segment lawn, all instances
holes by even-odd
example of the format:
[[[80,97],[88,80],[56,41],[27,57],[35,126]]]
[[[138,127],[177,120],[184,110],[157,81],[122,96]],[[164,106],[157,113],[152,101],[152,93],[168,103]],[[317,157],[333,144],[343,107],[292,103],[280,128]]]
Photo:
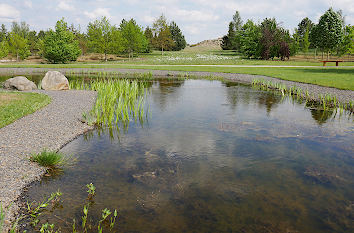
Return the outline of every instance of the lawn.
[[[116,61],[111,61],[105,62],[88,60],[84,62],[77,62],[66,64],[39,64],[29,62],[0,64],[0,69],[9,67],[16,68],[28,67],[29,68],[91,68],[95,69],[106,68],[147,69],[179,71],[203,71],[214,72],[237,73],[265,75],[286,80],[308,83],[350,90],[354,90],[354,62],[342,62],[339,67],[335,67],[333,63],[328,63],[328,67],[322,67],[322,63],[318,60],[310,59],[311,56],[306,54],[301,56],[303,58],[293,57],[288,61],[283,61],[277,60],[271,61],[243,59],[233,51],[192,49],[186,50],[175,52],[168,51],[162,56],[160,51],[155,51],[149,54],[142,54],[138,57],[130,60],[121,58]],[[286,66],[284,67],[273,67],[275,66]],[[351,59],[351,57],[346,57],[346,59]],[[261,67],[263,66],[272,66],[270,67]],[[296,67],[287,67],[289,66],[298,66]]]
[[[8,92],[0,92],[0,128],[1,128],[13,122],[22,117],[32,113],[41,108],[45,106],[51,102],[51,98],[46,95],[35,93],[30,93]]]

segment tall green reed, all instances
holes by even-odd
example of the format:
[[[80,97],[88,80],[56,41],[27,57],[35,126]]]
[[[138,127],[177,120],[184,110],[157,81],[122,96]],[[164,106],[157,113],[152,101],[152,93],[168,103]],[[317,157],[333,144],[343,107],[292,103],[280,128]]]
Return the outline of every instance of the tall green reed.
[[[86,119],[90,118],[91,122],[101,126],[106,126],[111,127],[115,125],[127,128],[130,122],[134,120],[135,122],[139,121],[142,125],[147,115],[147,111],[145,108],[145,103],[146,91],[144,83],[126,79],[95,79],[85,83],[83,80],[74,80],[70,82],[70,88],[81,90],[92,90],[97,91],[97,99],[93,108],[89,114],[85,114]]]

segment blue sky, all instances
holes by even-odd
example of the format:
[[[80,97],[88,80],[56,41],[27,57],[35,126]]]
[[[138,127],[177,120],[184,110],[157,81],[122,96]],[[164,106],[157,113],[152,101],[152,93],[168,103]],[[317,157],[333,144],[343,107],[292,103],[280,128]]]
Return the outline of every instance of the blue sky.
[[[64,16],[68,24],[80,25],[82,30],[86,30],[87,23],[102,16],[107,16],[113,24],[119,24],[122,19],[134,18],[141,26],[145,27],[152,24],[153,20],[163,13],[169,21],[174,21],[179,25],[183,32],[188,43],[195,43],[207,39],[214,39],[222,36],[227,33],[228,23],[237,9],[239,11],[243,20],[252,19],[257,22],[267,17],[274,17],[286,28],[291,30],[297,26],[301,19],[307,16],[313,21],[317,22],[319,18],[330,6],[337,10],[343,10],[347,24],[354,24],[354,0],[223,0],[219,1],[215,0],[196,0],[192,1],[174,0],[127,0],[123,1],[119,0],[0,0],[0,24],[3,23],[10,27],[12,21],[26,21],[34,30],[53,28],[57,20]]]

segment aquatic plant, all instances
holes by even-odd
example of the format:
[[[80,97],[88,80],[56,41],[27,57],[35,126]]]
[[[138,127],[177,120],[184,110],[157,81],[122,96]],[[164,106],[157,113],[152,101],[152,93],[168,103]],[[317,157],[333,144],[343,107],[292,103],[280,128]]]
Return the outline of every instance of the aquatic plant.
[[[297,98],[299,100],[305,100],[308,107],[312,108],[321,109],[325,111],[329,110],[333,110],[338,111],[339,109],[340,115],[346,109],[350,114],[354,112],[354,110],[352,102],[346,103],[342,103],[337,100],[336,96],[332,96],[331,94],[319,94],[317,97],[313,94],[311,97],[308,90],[303,91],[302,89],[296,86],[292,86],[288,88],[286,85],[278,82],[273,82],[268,80],[260,79],[254,79],[252,82],[252,86],[267,91],[276,91],[280,92],[284,96],[289,96],[293,98]]]
[[[89,184],[88,184],[85,186],[89,189],[87,191],[89,195],[89,198],[92,198],[95,194],[96,187],[91,183]]]
[[[31,202],[30,204],[27,200],[27,213],[29,218],[30,216],[30,224],[34,227],[38,224],[40,220],[39,221],[40,214],[41,216],[43,212],[48,206],[50,203],[52,206],[52,207],[56,205],[59,201],[62,194],[60,191],[56,191],[58,192],[51,193],[50,197],[47,199],[45,199],[37,204],[36,202]]]
[[[36,230],[42,233],[49,233],[58,232],[58,230],[55,230],[55,224],[47,222],[42,224],[38,230],[37,226],[40,221],[40,217],[44,214],[48,207],[52,207],[53,210],[55,206],[57,206],[60,201],[60,196],[63,194],[59,191],[51,193],[50,197],[37,204],[36,202],[27,202],[27,206],[26,211],[21,217],[21,219],[30,219],[30,225]],[[83,214],[81,217],[82,222],[80,227],[79,227],[81,231],[78,231],[75,218],[73,219],[72,228],[72,233],[83,232],[87,232],[92,230],[96,225],[98,233],[103,232],[103,227],[106,226],[111,232],[115,225],[118,214],[116,209],[112,212],[111,210],[106,208],[102,210],[101,217],[99,221],[95,223],[89,221],[89,209],[91,202],[88,203],[83,206]],[[90,189],[90,194],[95,195],[95,188],[92,183],[85,185]]]
[[[53,151],[47,151],[46,149],[41,152],[36,154],[32,154],[30,157],[30,161],[35,162],[42,166],[50,168],[55,168],[69,163],[70,158],[61,153]]]
[[[96,79],[88,83],[85,83],[81,80],[73,80],[70,85],[74,89],[78,89],[93,90],[98,92],[96,102],[92,110],[88,113],[83,114],[84,121],[86,120],[88,123],[95,124],[102,126],[106,126],[110,127],[114,125],[121,125],[126,128],[131,120],[139,121],[142,124],[147,112],[144,107],[145,87],[144,83],[126,79],[115,80],[113,79],[102,79],[98,80]]]

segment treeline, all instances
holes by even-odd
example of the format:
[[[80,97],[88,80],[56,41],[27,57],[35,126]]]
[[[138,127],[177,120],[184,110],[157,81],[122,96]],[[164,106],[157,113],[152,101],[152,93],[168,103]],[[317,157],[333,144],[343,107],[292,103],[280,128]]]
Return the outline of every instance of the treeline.
[[[106,17],[101,18],[89,23],[86,32],[81,32],[80,28],[76,28],[74,25],[68,26],[64,19],[58,20],[55,26],[55,30],[50,29],[46,31],[42,30],[38,32],[30,30],[29,25],[24,22],[19,23],[13,22],[9,32],[3,23],[1,26],[0,33],[0,58],[6,57],[10,54],[15,57],[17,61],[25,59],[31,55],[38,55],[46,59],[52,63],[64,63],[70,61],[76,61],[79,56],[92,52],[102,54],[105,61],[107,61],[107,54],[124,55],[128,55],[130,58],[140,53],[150,53],[154,48],[162,51],[171,50],[180,50],[186,47],[186,42],[181,30],[175,22],[168,23],[165,17],[162,15],[153,23],[152,27],[146,27],[145,30],[137,24],[134,19],[127,20],[123,19],[119,25],[112,25]]]
[[[268,60],[277,57],[283,60],[292,56],[301,51],[307,53],[310,48],[315,50],[315,57],[318,51],[326,54],[328,59],[330,53],[336,53],[337,57],[348,53],[350,54],[354,53],[354,26],[349,25],[345,25],[343,16],[341,11],[336,12],[331,8],[320,17],[319,21],[316,25],[307,17],[300,22],[292,35],[278,23],[275,18],[267,18],[258,24],[249,19],[244,25],[238,11],[233,15],[233,19],[229,24],[228,34],[223,37],[222,46],[223,50],[234,50],[239,53],[248,58],[263,59]]]

